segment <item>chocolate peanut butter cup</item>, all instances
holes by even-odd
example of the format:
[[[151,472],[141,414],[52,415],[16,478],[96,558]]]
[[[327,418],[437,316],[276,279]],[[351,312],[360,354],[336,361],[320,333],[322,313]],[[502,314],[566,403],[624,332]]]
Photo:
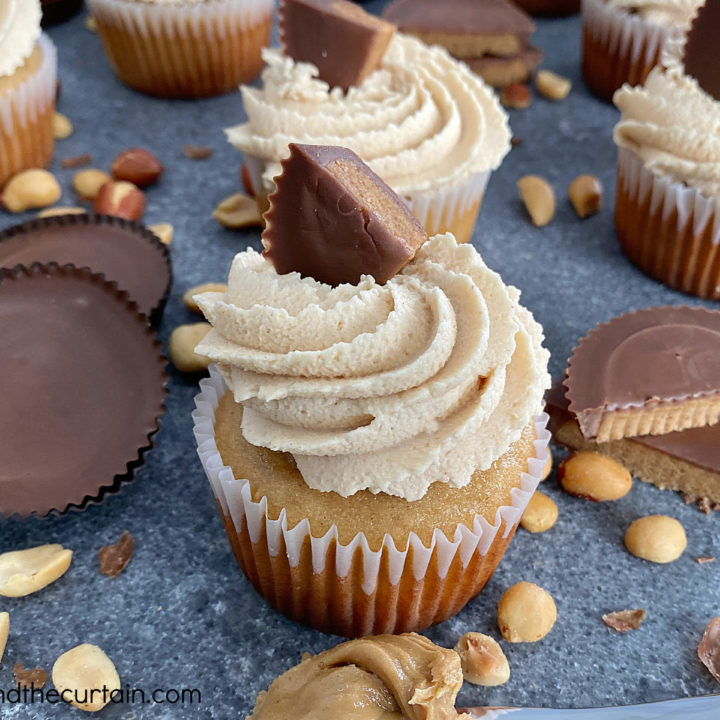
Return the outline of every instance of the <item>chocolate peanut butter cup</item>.
[[[30,265],[35,262],[44,263],[72,264],[77,267],[86,267],[118,285],[121,290],[127,291],[131,300],[137,303],[139,312],[148,316],[154,325],[160,320],[169,292],[172,278],[170,257],[167,247],[150,231],[141,225],[114,217],[91,215],[67,215],[35,219],[9,228],[0,233],[0,268],[11,268],[17,265]]]
[[[141,465],[164,412],[167,377],[160,344],[146,317],[137,312],[137,305],[101,275],[70,266],[36,264],[0,270],[0,498],[0,516],[41,516],[96,502],[133,477],[134,470]]]
[[[599,442],[643,435],[656,435],[715,424],[720,418],[720,312],[702,308],[665,306],[646,309],[622,315],[600,325],[581,340],[570,358],[568,372],[565,382],[570,411],[575,415],[585,438]]]

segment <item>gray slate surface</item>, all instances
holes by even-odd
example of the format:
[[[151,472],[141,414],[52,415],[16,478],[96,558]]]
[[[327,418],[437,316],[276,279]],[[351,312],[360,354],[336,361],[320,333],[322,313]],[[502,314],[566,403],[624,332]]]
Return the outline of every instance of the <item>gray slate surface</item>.
[[[0,689],[11,688],[13,663],[50,668],[58,655],[82,641],[101,645],[115,662],[124,684],[145,689],[198,688],[203,693],[200,706],[160,704],[108,706],[100,716],[110,719],[189,717],[220,719],[242,717],[251,710],[257,692],[299,660],[303,651],[319,652],[339,640],[300,626],[273,612],[254,592],[233,560],[211,493],[195,453],[190,415],[198,379],[181,376],[171,368],[170,395],[158,442],[134,482],[99,506],[56,519],[0,522],[0,552],[55,541],[75,550],[72,567],[64,578],[33,597],[0,600],[0,609],[11,612],[11,635],[0,671]],[[465,686],[459,699],[465,704],[573,707],[615,705],[710,693],[719,688],[696,658],[696,647],[707,621],[720,612],[720,564],[697,565],[695,556],[720,555],[719,516],[705,516],[673,494],[638,482],[625,499],[598,506],[566,496],[552,479],[544,487],[560,506],[559,524],[541,536],[519,531],[486,590],[456,617],[426,632],[433,640],[450,647],[468,629],[499,635],[494,620],[497,600],[510,583],[533,580],[552,593],[558,605],[558,624],[544,642],[504,646],[512,667],[511,681],[496,690]],[[617,112],[589,95],[579,77],[580,24],[577,18],[540,21],[536,41],[546,52],[546,66],[574,79],[571,97],[559,104],[537,99],[530,110],[511,113],[513,132],[525,139],[492,178],[473,241],[491,267],[522,290],[524,302],[545,326],[553,376],[559,376],[577,339],[597,323],[622,312],[658,304],[698,304],[697,300],[668,290],[635,270],[623,257],[616,242],[612,220],[615,150],[610,136]],[[175,325],[197,320],[179,301],[185,289],[200,282],[224,279],[234,254],[249,245],[259,247],[258,232],[224,230],[209,215],[218,201],[238,189],[239,154],[225,142],[222,128],[243,119],[240,94],[199,102],[170,102],[139,96],[117,82],[105,60],[97,37],[84,29],[81,17],[49,31],[59,48],[62,94],[59,106],[75,123],[75,135],[58,144],[54,168],[63,183],[65,204],[76,203],[70,185],[73,170],[59,169],[59,158],[91,151],[95,166],[108,167],[118,150],[139,145],[153,149],[168,168],[160,184],[149,191],[145,222],[171,221],[176,229],[171,254],[176,278],[160,331],[164,343]],[[633,558],[623,550],[623,531],[635,517],[661,512],[678,518],[688,531],[689,547],[680,560],[666,567]],[[531,171],[548,177],[559,195],[559,211],[552,225],[539,231],[529,224],[516,195],[515,180]],[[606,188],[606,207],[599,215],[580,223],[565,198],[565,188],[578,173],[597,173]],[[114,581],[98,574],[96,552],[127,529],[135,536],[136,553],[126,571]],[[640,630],[623,636],[606,628],[599,617],[607,611],[644,606],[649,617]],[[64,717],[75,710],[53,707],[5,705],[0,716],[13,720]],[[216,151],[210,159],[197,163],[182,156],[181,143],[208,144]],[[17,220],[0,214],[0,228]],[[365,4],[376,11],[383,1]]]

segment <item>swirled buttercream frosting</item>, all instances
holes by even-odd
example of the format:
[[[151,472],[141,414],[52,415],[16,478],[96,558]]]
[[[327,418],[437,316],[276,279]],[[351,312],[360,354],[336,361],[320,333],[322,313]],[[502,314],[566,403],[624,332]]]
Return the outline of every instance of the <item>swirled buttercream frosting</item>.
[[[675,181],[697,189],[706,196],[720,200],[720,103],[702,89],[694,78],[685,74],[681,60],[681,46],[678,42],[671,44],[664,59],[665,68],[654,68],[643,86],[633,87],[626,85],[616,92],[614,102],[623,114],[614,131],[614,140],[619,146],[628,148],[640,156],[646,167],[656,174],[669,176]]]
[[[366,275],[358,284],[332,287],[294,273],[278,275],[270,263],[251,249],[236,255],[229,276],[227,293],[203,293],[195,298],[213,328],[196,350],[216,362],[235,400],[243,405],[242,434],[249,443],[292,454],[304,479],[310,487],[347,496],[364,489],[400,496],[410,501],[421,498],[433,482],[446,482],[456,487],[468,484],[475,469],[486,470],[517,440],[541,405],[544,391],[549,385],[547,351],[542,348],[542,328],[518,302],[520,292],[503,284],[498,274],[489,270],[472,246],[458,245],[452,235],[438,235],[427,242],[408,266],[382,286]]]
[[[287,156],[289,142],[348,147],[355,152],[400,195],[464,184],[473,174],[495,169],[509,150],[510,135],[506,117],[492,90],[463,64],[452,58],[443,48],[426,46],[418,40],[396,33],[387,50],[380,66],[359,85],[344,92],[318,79],[315,65],[293,61],[276,49],[266,49],[263,56],[266,64],[260,88],[242,86],[242,98],[249,122],[226,130],[229,141],[238,149],[267,163],[263,179],[266,189],[272,189],[272,178],[279,174],[281,160]]]
[[[30,56],[40,35],[40,29],[41,9],[39,0],[1,0],[0,5],[0,77],[12,75]]]
[[[644,20],[654,25],[668,28],[687,29],[698,8],[703,4],[704,0],[607,0],[607,5],[612,8],[623,10],[638,15]]]

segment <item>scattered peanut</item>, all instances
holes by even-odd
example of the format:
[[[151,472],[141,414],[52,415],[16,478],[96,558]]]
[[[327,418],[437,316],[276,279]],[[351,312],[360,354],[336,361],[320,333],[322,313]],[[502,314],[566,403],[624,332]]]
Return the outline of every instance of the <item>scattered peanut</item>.
[[[656,563],[668,563],[680,558],[687,545],[687,538],[683,527],[676,519],[661,515],[652,515],[637,519],[629,527],[625,535],[625,545],[629,552],[637,557]]]
[[[87,210],[84,208],[76,206],[57,206],[48,208],[38,212],[37,217],[41,218],[44,217],[50,217],[71,214],[87,214]]]
[[[594,176],[587,174],[576,177],[568,187],[568,196],[578,216],[582,219],[598,212],[602,208],[603,190],[600,181]]]
[[[108,656],[97,646],[90,644],[81,644],[59,656],[52,667],[52,679],[56,690],[75,707],[89,712],[102,709],[110,700],[111,693],[122,688],[120,678],[114,665]]]
[[[192,287],[183,294],[183,301],[187,308],[193,312],[197,313],[201,313],[201,311],[194,299],[194,296],[206,292],[213,292],[226,293],[228,289],[227,283],[215,283],[211,282]]]
[[[534,225],[541,227],[546,225],[554,218],[556,205],[554,190],[542,177],[534,175],[525,175],[517,183],[518,191]]]
[[[556,523],[558,516],[558,510],[557,506],[551,498],[539,491],[535,491],[520,521],[521,526],[526,530],[532,533],[540,533],[549,529]]]
[[[548,457],[542,472],[541,481],[547,480],[552,471],[553,463],[553,459],[552,454],[548,451]]]
[[[510,642],[535,642],[546,636],[555,624],[556,616],[556,607],[552,596],[539,586],[529,582],[519,582],[508,589],[502,596],[498,605],[498,625],[504,638]]]
[[[503,106],[512,109],[525,109],[531,104],[532,96],[527,86],[520,83],[512,83],[502,89],[500,96],[500,101]]]
[[[584,450],[573,453],[560,463],[557,471],[557,475],[564,490],[570,494],[597,502],[617,500],[625,496],[630,490],[632,486],[632,478],[628,470],[618,462],[597,452],[588,450]]]
[[[52,123],[53,135],[54,139],[59,140],[65,139],[71,136],[74,129],[72,124],[68,117],[61,113],[56,112],[53,114]]]
[[[262,225],[262,218],[255,199],[252,198],[242,193],[237,193],[230,196],[218,204],[213,213],[213,217],[224,226],[228,228],[239,228],[251,226],[258,226]]]
[[[30,209],[47,207],[57,202],[61,196],[61,188],[56,178],[49,171],[42,169],[30,169],[18,173],[9,180],[0,194],[0,205],[10,212],[17,213]]]
[[[133,184],[126,181],[111,181],[104,184],[100,189],[94,203],[94,212],[101,214],[105,214],[133,221],[139,220],[143,215],[145,208],[145,194]]]
[[[571,89],[571,80],[548,70],[541,70],[537,72],[535,80],[538,92],[546,98],[552,100],[562,100],[567,97]]]
[[[84,22],[85,27],[88,31],[93,32],[97,32],[97,24],[95,19],[92,15],[87,15]]]
[[[166,222],[149,225],[148,229],[155,234],[162,243],[169,246],[171,244],[174,232],[172,224]]]
[[[160,178],[164,170],[163,166],[151,152],[143,148],[130,148],[118,154],[113,162],[111,170],[115,179],[127,181],[140,188],[144,188],[153,184]]]
[[[468,632],[460,638],[454,649],[460,657],[464,679],[473,684],[489,687],[501,685],[508,681],[510,674],[510,669],[508,661],[501,647],[492,637],[476,632]]]
[[[8,638],[10,625],[8,612],[0,612],[0,662],[2,659]]]
[[[210,330],[212,326],[206,322],[201,322],[190,324],[180,325],[174,329],[169,338],[169,353],[171,361],[180,372],[199,372],[207,369],[210,363],[209,359],[196,353],[194,349]]]
[[[72,552],[58,544],[49,544],[18,551],[7,552],[0,554],[0,595],[7,597],[22,597],[38,591],[61,577],[68,570],[72,557]]]
[[[75,191],[79,197],[83,200],[91,202],[95,200],[102,186],[113,179],[111,176],[102,170],[94,168],[88,168],[74,173],[72,184]]]

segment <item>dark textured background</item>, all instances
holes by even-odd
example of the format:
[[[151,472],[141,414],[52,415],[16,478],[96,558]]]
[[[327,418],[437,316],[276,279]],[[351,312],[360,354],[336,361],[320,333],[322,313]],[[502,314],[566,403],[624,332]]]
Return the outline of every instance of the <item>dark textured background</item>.
[[[339,640],[299,626],[274,612],[255,594],[235,563],[195,450],[190,416],[198,380],[172,371],[163,430],[135,481],[97,507],[52,520],[0,521],[0,552],[55,541],[75,551],[71,569],[62,579],[36,595],[18,599],[0,598],[0,609],[11,612],[11,635],[0,671],[0,688],[11,688],[13,662],[50,669],[57,655],[81,642],[97,643],[113,658],[123,683],[142,688],[200,688],[201,706],[108,706],[104,718],[238,718],[251,710],[256,693],[308,651],[317,653]],[[675,495],[638,482],[629,495],[617,502],[600,505],[570,498],[551,480],[543,487],[560,505],[558,525],[541,536],[519,531],[486,590],[455,618],[427,631],[431,639],[450,647],[468,629],[489,632],[498,638],[494,609],[503,590],[519,580],[535,581],[553,594],[558,606],[558,621],[550,636],[536,644],[504,645],[513,671],[509,683],[494,690],[465,685],[460,698],[464,704],[575,706],[615,705],[708,693],[719,688],[696,658],[696,647],[707,621],[720,612],[720,564],[697,565],[695,556],[720,555],[720,516],[705,516]],[[510,113],[513,132],[525,139],[492,177],[473,241],[490,266],[523,291],[523,300],[545,327],[554,377],[559,375],[576,340],[594,325],[624,311],[656,304],[699,302],[662,287],[633,268],[618,250],[612,219],[615,150],[611,137],[617,111],[588,95],[579,76],[580,25],[578,18],[540,21],[536,41],[546,52],[545,66],[570,77],[574,84],[568,100],[556,104],[537,98],[529,110]],[[192,284],[224,279],[234,254],[250,244],[258,248],[258,231],[226,231],[210,217],[218,201],[238,190],[239,154],[226,143],[221,129],[244,119],[239,94],[198,102],[169,102],[140,96],[119,84],[105,61],[98,38],[86,30],[81,17],[49,31],[59,49],[62,90],[59,107],[75,124],[75,135],[57,145],[55,169],[65,189],[62,204],[76,204],[70,185],[73,170],[59,168],[59,158],[91,152],[96,166],[108,168],[116,152],[132,145],[154,150],[168,168],[159,184],[149,190],[146,223],[170,221],[176,229],[171,251],[176,279],[159,333],[164,342],[175,325],[199,319],[182,306],[181,295]],[[688,532],[688,549],[679,561],[665,567],[638,560],[623,550],[623,532],[635,517],[660,512],[679,518]],[[514,182],[525,173],[542,173],[555,187],[560,204],[552,225],[538,230],[527,221]],[[606,189],[606,207],[596,216],[581,223],[566,200],[566,187],[577,174],[598,174]],[[136,552],[127,570],[114,581],[98,574],[96,551],[116,540],[125,529],[135,535]],[[622,636],[606,628],[599,617],[607,611],[644,606],[649,618],[638,631]],[[66,708],[5,705],[0,716],[14,719],[64,717]],[[182,143],[209,145],[216,151],[210,159],[196,163],[181,155]],[[0,214],[0,228],[17,220]],[[377,11],[385,3],[372,1],[365,6]]]

